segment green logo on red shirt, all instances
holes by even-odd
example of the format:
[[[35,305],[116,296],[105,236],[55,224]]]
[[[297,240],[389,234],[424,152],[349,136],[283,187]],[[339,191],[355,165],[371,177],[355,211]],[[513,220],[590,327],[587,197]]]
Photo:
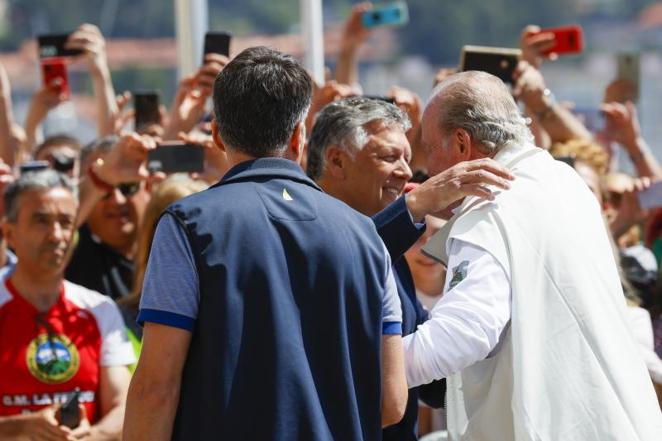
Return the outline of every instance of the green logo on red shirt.
[[[78,371],[80,363],[78,350],[74,344],[65,335],[57,334],[50,334],[43,333],[32,340],[27,349],[26,356],[26,360],[29,371],[36,378],[42,382],[49,384],[58,384],[63,383],[71,379]]]

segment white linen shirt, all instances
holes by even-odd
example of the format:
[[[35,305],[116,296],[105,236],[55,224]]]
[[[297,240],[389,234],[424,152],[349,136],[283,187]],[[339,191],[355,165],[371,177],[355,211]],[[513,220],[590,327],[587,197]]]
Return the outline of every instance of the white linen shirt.
[[[511,299],[510,268],[505,268],[486,250],[470,243],[454,238],[450,245],[449,261],[443,296],[431,311],[429,320],[419,326],[415,333],[404,337],[405,366],[408,384],[410,388],[449,376],[489,356],[497,347],[500,337],[511,317]]]

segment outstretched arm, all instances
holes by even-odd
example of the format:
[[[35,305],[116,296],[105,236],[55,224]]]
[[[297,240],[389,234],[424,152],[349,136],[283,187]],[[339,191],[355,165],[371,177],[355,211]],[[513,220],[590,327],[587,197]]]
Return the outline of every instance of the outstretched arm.
[[[145,323],[143,343],[139,362],[130,385],[125,415],[123,441],[143,440],[164,441],[170,440],[179,397],[183,368],[191,338],[191,333],[185,330],[154,323]]]

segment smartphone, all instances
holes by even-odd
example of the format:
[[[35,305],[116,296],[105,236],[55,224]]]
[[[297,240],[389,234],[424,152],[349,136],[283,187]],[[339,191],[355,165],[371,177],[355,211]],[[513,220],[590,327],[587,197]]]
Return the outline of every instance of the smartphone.
[[[513,80],[513,74],[521,57],[521,50],[513,48],[474,46],[467,45],[462,48],[460,65],[462,71],[468,71],[473,70],[486,72],[496,76],[501,79],[504,83],[512,84]]]
[[[386,102],[390,104],[395,104],[395,99],[387,96],[375,95],[363,95],[364,98],[368,98],[369,99],[382,101]]]
[[[618,67],[617,78],[620,79],[627,80],[634,88],[632,97],[627,97],[634,102],[638,101],[640,93],[640,57],[639,53],[622,53],[617,55],[617,63]]]
[[[59,84],[56,86],[59,94],[64,95],[65,99],[69,99],[70,95],[70,90],[68,78],[68,74],[66,64],[66,59],[62,57],[56,57],[52,58],[40,59],[43,81],[44,85],[48,88],[54,87],[52,85],[55,80],[59,80]]]
[[[75,56],[83,53],[83,51],[78,49],[66,49],[65,46],[70,34],[51,34],[47,35],[41,35],[37,37],[39,50],[39,58],[62,57]]]
[[[569,25],[560,27],[543,29],[541,32],[548,33],[553,33],[555,37],[555,46],[543,52],[543,54],[547,55],[554,53],[561,55],[566,54],[574,54],[581,53],[584,47],[583,34],[582,28],[578,25]]]
[[[637,194],[638,199],[641,209],[646,210],[654,208],[662,207],[662,180],[654,183],[647,189]]]
[[[79,403],[80,389],[76,388],[68,397],[66,402],[59,408],[59,423],[71,429],[78,427],[80,423],[80,414]]]
[[[27,161],[21,164],[19,168],[19,172],[21,175],[25,173],[36,172],[48,169],[50,166],[50,162],[43,160],[37,161]]]
[[[383,26],[400,26],[408,23],[409,18],[407,2],[402,1],[395,2],[378,5],[362,14],[362,23],[365,28],[371,28]]]
[[[135,128],[136,132],[142,133],[152,125],[161,123],[161,116],[159,107],[160,99],[159,92],[153,91],[151,92],[137,92],[133,93],[134,100],[135,120]]]
[[[212,53],[220,54],[225,56],[229,56],[230,50],[230,44],[232,36],[230,33],[222,32],[207,32],[205,35],[204,45],[203,62],[204,65],[204,58],[207,54]]]
[[[151,150],[148,154],[148,169],[153,172],[158,171],[166,173],[189,172],[202,172],[204,168],[204,146],[196,144],[190,144],[178,141],[160,143],[155,150]]]

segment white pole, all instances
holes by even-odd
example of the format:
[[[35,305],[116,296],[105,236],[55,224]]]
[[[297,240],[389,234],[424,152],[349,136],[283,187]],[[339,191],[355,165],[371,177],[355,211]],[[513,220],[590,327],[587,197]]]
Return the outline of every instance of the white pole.
[[[177,44],[178,66],[178,76],[179,78],[192,73],[201,63],[203,55],[203,49],[204,35],[208,28],[208,15],[207,0],[175,0],[176,38]]]
[[[324,83],[324,58],[323,25],[321,0],[300,0],[300,17],[304,47],[304,65],[312,75],[314,80],[320,84]]]

